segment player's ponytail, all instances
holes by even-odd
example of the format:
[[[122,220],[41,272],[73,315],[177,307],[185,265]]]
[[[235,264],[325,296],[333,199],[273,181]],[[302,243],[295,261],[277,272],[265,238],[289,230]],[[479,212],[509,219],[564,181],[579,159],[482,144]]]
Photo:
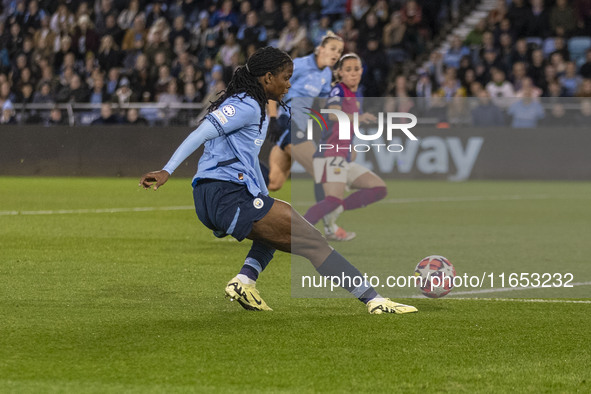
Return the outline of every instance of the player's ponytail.
[[[271,47],[259,48],[255,53],[250,56],[245,65],[237,68],[234,73],[232,78],[227,87],[224,91],[220,92],[220,97],[211,103],[208,109],[210,112],[217,109],[228,97],[241,93],[245,93],[242,97],[238,96],[241,100],[247,95],[252,97],[259,105],[261,109],[261,115],[259,129],[261,128],[266,116],[266,111],[267,97],[263,87],[257,79],[270,71],[274,76],[278,74],[288,65],[292,63],[292,60],[288,54],[281,50]],[[286,109],[286,105],[282,100],[279,104]]]

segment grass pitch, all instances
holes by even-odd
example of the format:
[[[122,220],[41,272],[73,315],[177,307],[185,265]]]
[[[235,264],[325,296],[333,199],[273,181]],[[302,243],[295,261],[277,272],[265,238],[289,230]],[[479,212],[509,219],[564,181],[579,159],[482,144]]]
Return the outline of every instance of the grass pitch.
[[[2,178],[0,184],[0,392],[426,392],[587,392],[591,390],[591,356],[588,331],[591,324],[591,303],[546,302],[440,299],[407,299],[420,310],[419,314],[369,316],[363,305],[351,299],[320,299],[292,298],[290,256],[279,252],[257,285],[274,313],[250,313],[223,298],[223,287],[240,267],[250,244],[214,238],[193,213],[190,181],[174,179],[157,192],[139,190],[136,179],[40,178]],[[472,182],[456,184],[437,182],[390,182],[388,198],[400,201],[399,209],[389,209],[393,220],[385,220],[378,204],[343,217],[343,224],[359,232],[358,244],[334,244],[337,249],[360,265],[375,245],[367,234],[393,233],[400,259],[413,267],[419,259],[435,251],[449,257],[459,270],[466,260],[482,268],[473,256],[501,261],[497,269],[519,266],[519,271],[532,271],[540,260],[545,268],[565,264],[581,269],[576,282],[585,282],[588,271],[591,184],[587,183],[556,183]],[[547,196],[543,198],[457,201],[463,197],[492,196]],[[298,205],[310,199],[299,180],[293,186]],[[589,286],[581,285],[574,294],[577,299],[590,299]],[[452,200],[418,202],[426,196]],[[374,268],[392,271],[398,262]],[[279,197],[290,199],[289,187]],[[522,296],[537,298],[535,290]]]

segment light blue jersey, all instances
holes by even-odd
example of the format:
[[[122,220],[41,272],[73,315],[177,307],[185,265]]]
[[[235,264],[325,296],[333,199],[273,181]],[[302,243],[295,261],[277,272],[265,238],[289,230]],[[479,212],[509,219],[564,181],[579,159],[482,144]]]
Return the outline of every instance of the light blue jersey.
[[[290,101],[294,98],[298,97],[297,104],[302,107],[292,111],[292,119],[296,124],[300,130],[304,130],[308,118],[302,110],[305,107],[312,107],[313,103],[315,97],[328,97],[331,90],[332,72],[330,67],[326,67],[322,69],[317,67],[315,55],[312,54],[307,56],[294,59],[294,69],[293,74],[290,80],[291,87],[288,93],[284,98],[284,102],[291,107]],[[305,98],[303,100],[298,98]]]
[[[206,116],[204,122],[194,133],[195,137],[189,136],[185,142],[180,146],[164,169],[170,173],[204,141],[204,153],[199,161],[198,169],[193,182],[203,179],[214,179],[246,185],[249,193],[256,197],[260,193],[268,196],[268,191],[259,164],[258,156],[266,136],[268,123],[267,118],[259,131],[261,111],[259,104],[249,95],[240,100],[244,93],[228,97],[217,109]],[[213,126],[217,131],[217,135],[213,130],[207,130]]]

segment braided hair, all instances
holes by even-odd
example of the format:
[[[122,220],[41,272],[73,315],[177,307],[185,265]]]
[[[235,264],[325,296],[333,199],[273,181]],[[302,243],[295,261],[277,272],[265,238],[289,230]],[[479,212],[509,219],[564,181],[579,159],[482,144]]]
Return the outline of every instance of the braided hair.
[[[245,93],[238,99],[243,100],[247,95],[252,97],[259,104],[261,111],[259,130],[261,129],[266,115],[266,111],[267,97],[263,87],[258,80],[258,77],[264,76],[268,71],[275,75],[279,74],[284,68],[292,63],[291,57],[284,51],[269,46],[261,48],[251,55],[244,66],[238,67],[234,73],[226,89],[219,92],[220,96],[215,101],[211,102],[207,112],[215,111],[227,98],[240,93]],[[284,109],[288,109],[284,101],[278,102]]]

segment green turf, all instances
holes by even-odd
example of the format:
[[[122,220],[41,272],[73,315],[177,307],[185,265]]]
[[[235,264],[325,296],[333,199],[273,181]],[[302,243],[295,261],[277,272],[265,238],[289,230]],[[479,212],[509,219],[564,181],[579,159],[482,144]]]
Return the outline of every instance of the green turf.
[[[278,253],[258,285],[274,313],[249,313],[222,298],[224,284],[235,274],[248,250],[248,244],[213,237],[190,209],[192,198],[189,181],[174,179],[157,192],[139,190],[135,179],[0,178],[0,392],[384,392],[589,392],[591,388],[591,358],[588,329],[591,324],[591,304],[514,302],[486,300],[408,299],[421,310],[418,314],[370,316],[356,300],[292,298],[290,256]],[[529,270],[531,258],[588,265],[589,203],[590,183],[549,183],[473,182],[454,184],[439,182],[391,182],[389,199],[418,198],[426,196],[545,195],[545,199],[487,202],[394,203],[388,210],[393,220],[385,220],[379,205],[343,217],[343,222],[360,233],[358,243],[334,245],[361,265],[377,244],[369,234],[390,231],[400,252],[390,266],[374,268],[405,271],[401,261],[413,261],[433,252],[454,256],[454,263],[465,272],[474,255],[486,261],[473,263],[483,267],[492,253],[506,265],[523,263]],[[182,209],[139,212],[32,214],[28,211],[100,209],[137,207],[178,207]],[[309,201],[303,183],[297,182],[293,191],[305,190],[296,202]],[[280,196],[290,199],[289,187]]]

